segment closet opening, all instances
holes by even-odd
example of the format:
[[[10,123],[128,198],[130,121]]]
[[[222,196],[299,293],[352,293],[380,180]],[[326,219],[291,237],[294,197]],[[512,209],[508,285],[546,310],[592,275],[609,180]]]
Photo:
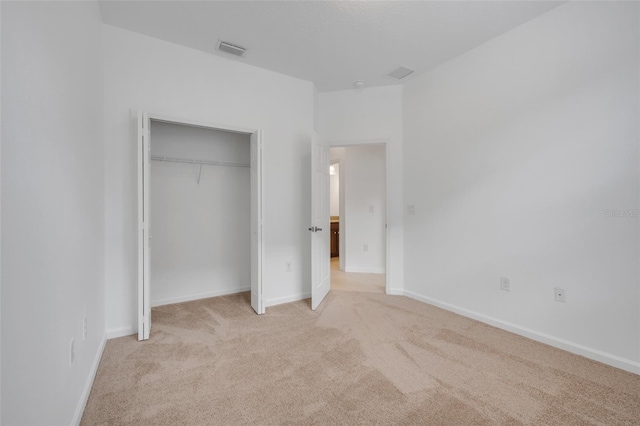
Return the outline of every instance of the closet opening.
[[[141,113],[139,119],[139,252],[139,340],[149,339],[151,325],[151,307],[251,291],[251,305],[258,314],[264,313],[261,283],[262,238],[261,231],[261,157],[260,132],[167,119]]]

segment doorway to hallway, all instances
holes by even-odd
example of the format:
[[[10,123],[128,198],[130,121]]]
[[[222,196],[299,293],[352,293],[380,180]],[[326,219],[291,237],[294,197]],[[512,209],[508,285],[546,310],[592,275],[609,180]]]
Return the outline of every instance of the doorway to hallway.
[[[386,293],[387,232],[386,219],[387,215],[386,190],[386,143],[366,143],[338,147],[332,146],[330,150],[330,185],[331,257],[331,290]]]

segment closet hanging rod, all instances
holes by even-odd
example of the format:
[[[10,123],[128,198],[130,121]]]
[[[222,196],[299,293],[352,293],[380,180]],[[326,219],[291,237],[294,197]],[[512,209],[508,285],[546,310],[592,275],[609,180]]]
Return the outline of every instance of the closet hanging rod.
[[[206,160],[198,160],[175,158],[171,157],[151,156],[151,160],[158,161],[178,162],[182,163],[214,165],[220,166],[239,167],[250,167],[250,164],[246,163],[240,163],[220,161]]]

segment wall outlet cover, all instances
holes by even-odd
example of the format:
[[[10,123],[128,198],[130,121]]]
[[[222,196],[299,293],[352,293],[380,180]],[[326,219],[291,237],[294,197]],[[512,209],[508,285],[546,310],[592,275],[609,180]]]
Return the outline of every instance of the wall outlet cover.
[[[500,280],[500,286],[501,290],[506,291],[510,291],[510,279],[507,277],[501,277]]]

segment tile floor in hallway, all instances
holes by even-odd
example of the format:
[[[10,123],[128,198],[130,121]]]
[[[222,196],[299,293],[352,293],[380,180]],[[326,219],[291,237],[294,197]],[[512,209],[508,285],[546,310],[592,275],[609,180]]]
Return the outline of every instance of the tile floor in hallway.
[[[386,274],[382,273],[354,273],[341,271],[339,268],[339,257],[331,258],[331,290],[353,291],[377,293],[385,293],[385,286]]]

